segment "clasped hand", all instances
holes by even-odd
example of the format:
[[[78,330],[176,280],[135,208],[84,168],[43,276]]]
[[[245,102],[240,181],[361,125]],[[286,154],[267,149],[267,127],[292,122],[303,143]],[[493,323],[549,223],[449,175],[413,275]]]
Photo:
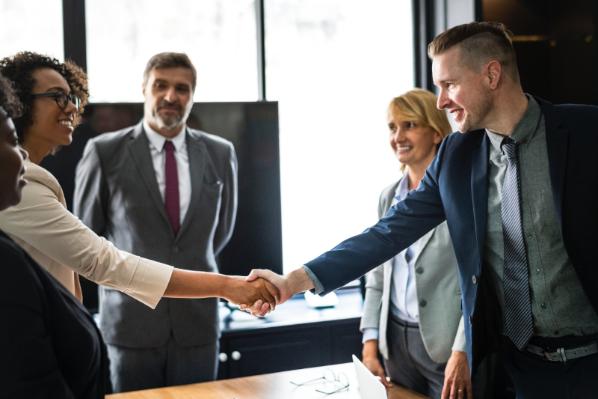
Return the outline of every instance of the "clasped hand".
[[[260,292],[261,294],[253,296],[248,295],[246,300],[233,300],[232,302],[239,304],[240,309],[260,317],[275,309],[276,305],[284,303],[296,293],[304,291],[313,288],[313,283],[302,268],[300,268],[288,274],[283,276],[266,269],[253,269],[249,275],[243,281],[248,284],[258,284],[259,287],[263,287]],[[263,289],[268,292],[263,292]]]
[[[262,314],[254,314],[262,316],[275,308],[280,296],[279,290],[273,284],[262,278],[258,278],[250,280],[246,277],[240,276],[231,276],[231,282],[227,289],[227,294],[225,298],[230,302],[239,305],[240,308],[244,309],[251,305],[259,304],[259,309],[263,308],[267,310]]]
[[[246,281],[251,282],[266,280],[270,284],[277,290],[276,303],[274,304],[258,299],[257,301],[240,304],[239,308],[256,316],[262,317],[275,309],[275,305],[283,303],[296,293],[291,287],[291,283],[288,276],[282,276],[266,269],[253,269],[250,274],[246,277]]]

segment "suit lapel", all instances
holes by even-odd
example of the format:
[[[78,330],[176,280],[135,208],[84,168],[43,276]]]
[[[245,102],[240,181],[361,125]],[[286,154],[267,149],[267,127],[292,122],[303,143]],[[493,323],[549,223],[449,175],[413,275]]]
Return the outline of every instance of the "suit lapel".
[[[477,243],[478,253],[481,262],[483,252],[487,226],[488,189],[488,169],[489,147],[489,140],[484,131],[480,131],[481,136],[479,147],[472,150],[471,167],[471,198],[473,207],[474,219],[475,235]],[[474,132],[465,134],[475,134]]]
[[[177,237],[180,237],[188,227],[192,220],[197,207],[195,204],[197,204],[202,190],[206,166],[207,152],[205,145],[200,138],[202,134],[187,128],[186,139],[190,171],[191,191],[191,196],[189,206]]]
[[[420,256],[429,242],[433,235],[436,229],[432,229],[418,240],[418,241],[415,242],[419,244],[419,246],[416,251],[416,256],[414,260],[414,264],[417,264],[418,261]]]
[[[149,196],[154,203],[159,213],[166,223],[170,226],[165,210],[164,203],[159,190],[149,147],[149,142],[144,132],[141,122],[135,128],[131,140],[128,144],[128,149],[135,164],[138,172],[149,194]],[[142,194],[141,198],[145,197]]]
[[[388,192],[385,199],[384,200],[384,205],[385,213],[389,210],[393,203],[393,201],[396,196],[396,192],[397,188],[400,183],[400,181],[405,177],[401,177],[391,188]]]
[[[390,301],[390,297],[392,280],[394,257],[384,262],[384,273],[383,288],[383,292],[386,296],[386,300]],[[403,177],[400,178],[391,188],[384,199],[384,215],[392,205],[393,201],[396,196],[396,191],[398,186],[400,182]]]
[[[434,232],[434,229],[432,229],[417,241],[418,247],[416,251],[416,256],[414,260],[414,264],[416,264],[421,254],[431,238]],[[390,196],[389,194],[389,199],[387,208],[389,208],[392,203],[393,198],[394,200],[396,190],[402,179],[406,177],[405,175],[394,185]]]
[[[541,100],[537,99],[542,107],[542,112],[545,119],[545,125],[547,145],[547,151],[552,192],[556,211],[560,222],[562,221],[562,203],[565,181],[565,166],[567,161],[568,137],[568,131],[555,116],[551,105]]]

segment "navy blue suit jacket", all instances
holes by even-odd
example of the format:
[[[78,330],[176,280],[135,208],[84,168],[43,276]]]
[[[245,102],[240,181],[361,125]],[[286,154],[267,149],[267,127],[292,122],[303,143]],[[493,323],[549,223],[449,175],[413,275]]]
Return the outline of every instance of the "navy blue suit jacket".
[[[417,190],[411,192],[406,199],[392,207],[379,222],[359,235],[351,238],[306,264],[315,274],[328,292],[364,274],[406,248],[431,229],[446,219],[452,239],[459,269],[468,358],[473,370],[485,354],[496,349],[499,342],[501,327],[500,313],[494,291],[487,282],[483,258],[487,216],[489,139],[482,129],[464,134],[454,133],[445,139]],[[598,270],[595,257],[598,240],[598,157],[594,154],[598,148],[598,107],[582,105],[554,105],[538,99],[545,119],[548,156],[553,197],[559,219],[565,246],[585,292],[594,308],[598,313]]]

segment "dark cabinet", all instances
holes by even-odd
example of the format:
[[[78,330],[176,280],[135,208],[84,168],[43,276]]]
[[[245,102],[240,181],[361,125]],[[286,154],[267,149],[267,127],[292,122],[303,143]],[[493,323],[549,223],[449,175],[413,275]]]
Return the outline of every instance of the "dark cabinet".
[[[500,21],[506,24],[514,34],[513,40],[518,59],[521,81],[524,90],[556,103],[575,103],[598,104],[598,78],[595,72],[598,68],[598,47],[596,39],[598,30],[598,2],[585,0],[483,0],[479,3],[481,7],[481,19],[491,21]]]
[[[342,363],[351,361],[351,354],[361,354],[361,334],[359,330],[362,302],[358,290],[339,294],[339,303],[336,307],[318,310],[307,307],[303,299],[294,299],[282,305],[266,319],[252,319],[247,315],[234,313],[229,320],[223,319],[220,353],[219,379],[230,378],[332,364]]]

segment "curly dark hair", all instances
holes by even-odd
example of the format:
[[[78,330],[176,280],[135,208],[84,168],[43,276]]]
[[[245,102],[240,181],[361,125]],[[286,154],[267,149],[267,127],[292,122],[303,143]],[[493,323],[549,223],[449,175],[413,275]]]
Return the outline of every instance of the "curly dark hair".
[[[15,93],[14,89],[10,81],[0,74],[0,105],[5,111],[10,118],[16,118],[20,116],[22,111],[22,105]]]
[[[36,53],[32,52],[19,52],[13,56],[4,58],[0,60],[0,73],[12,81],[16,93],[22,105],[22,116],[13,119],[20,140],[22,143],[25,130],[32,125],[33,121],[32,108],[33,100],[32,93],[35,82],[33,76],[33,72],[39,69],[48,68],[52,69],[56,71],[65,78],[72,92],[81,99],[81,106],[80,113],[87,103],[89,95],[87,77],[86,73],[76,64],[68,60],[63,63],[54,58]]]

